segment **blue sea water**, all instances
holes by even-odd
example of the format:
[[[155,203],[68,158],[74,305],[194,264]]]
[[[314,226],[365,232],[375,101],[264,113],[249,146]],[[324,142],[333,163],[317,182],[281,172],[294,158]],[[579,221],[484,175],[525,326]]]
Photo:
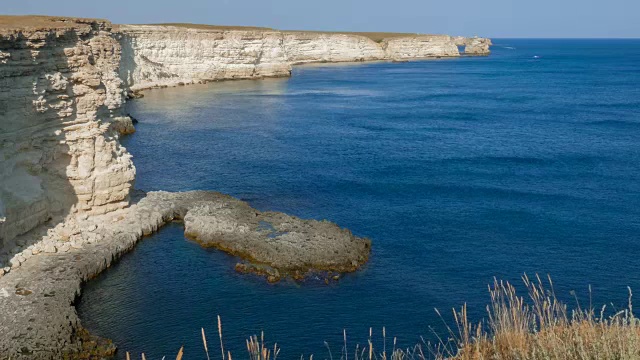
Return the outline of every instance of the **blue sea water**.
[[[181,225],[173,224],[144,240],[116,265],[87,284],[78,307],[84,325],[94,333],[114,340],[123,351],[146,352],[148,358],[173,357],[184,344],[187,359],[204,359],[199,328],[207,330],[211,349],[216,341],[216,315],[221,315],[226,348],[243,357],[244,339],[263,330],[267,339],[282,346],[280,359],[299,358],[301,354],[328,357],[324,340],[339,354],[345,328],[351,345],[365,342],[371,326],[378,339],[383,327],[406,348],[444,327],[434,308],[440,309],[447,323],[451,308],[467,303],[473,321],[483,318],[488,300],[487,285],[496,277],[520,284],[521,274],[551,274],[558,296],[571,301],[573,291],[587,304],[591,284],[594,304],[621,308],[627,303],[627,286],[640,291],[640,40],[496,40],[491,57],[450,59],[404,63],[378,63],[296,67],[290,79],[227,82],[148,91],[143,99],[131,102],[129,112],[140,120],[135,134],[124,139],[138,170],[136,186],[144,190],[217,190],[249,201],[255,208],[283,211],[305,218],[328,219],[373,240],[371,261],[360,271],[328,286],[320,283],[267,285],[265,280],[233,272],[234,258],[217,251],[204,249],[184,239]]]

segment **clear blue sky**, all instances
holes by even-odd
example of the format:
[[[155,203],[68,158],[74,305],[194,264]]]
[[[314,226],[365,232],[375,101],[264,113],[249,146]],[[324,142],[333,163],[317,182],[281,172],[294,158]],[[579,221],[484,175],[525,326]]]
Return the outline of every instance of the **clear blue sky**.
[[[640,37],[640,0],[314,0],[89,0],[0,0],[0,14],[35,14],[106,18],[115,23],[187,22],[208,24],[265,26],[281,29],[415,32],[426,33],[444,33],[454,35],[476,35],[494,37]]]

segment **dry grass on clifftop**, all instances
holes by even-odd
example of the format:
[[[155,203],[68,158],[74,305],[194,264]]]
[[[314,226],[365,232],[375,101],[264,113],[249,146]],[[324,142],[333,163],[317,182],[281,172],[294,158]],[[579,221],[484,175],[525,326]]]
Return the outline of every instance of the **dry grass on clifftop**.
[[[632,294],[629,289],[629,302],[626,308],[607,316],[607,308],[603,307],[597,311],[593,308],[583,309],[578,305],[571,311],[556,298],[551,280],[546,284],[538,277],[533,281],[524,275],[523,281],[528,293],[526,297],[517,295],[515,287],[508,283],[496,280],[489,288],[491,302],[487,309],[487,320],[474,325],[468,319],[466,305],[453,312],[454,328],[448,328],[449,333],[436,344],[422,343],[408,349],[396,348],[396,338],[388,342],[384,328],[381,342],[374,340],[370,329],[368,342],[362,346],[348,347],[346,331],[340,354],[332,354],[328,344],[325,359],[356,360],[446,360],[593,360],[625,360],[640,359],[640,321],[633,315]],[[264,334],[259,337],[253,336],[246,343],[247,353],[244,357],[253,360],[276,360],[280,350],[277,345],[266,345]],[[225,352],[222,338],[222,325],[218,316],[218,331],[222,360],[232,360],[232,353]],[[209,350],[204,329],[202,329],[203,345],[209,359]],[[185,349],[180,349],[177,359],[181,360]],[[382,346],[376,347],[377,342]]]
[[[107,20],[80,18],[54,16],[50,16],[30,15],[18,16],[0,15],[0,32],[11,30],[12,31],[40,30],[43,29],[59,29],[72,28],[96,21],[103,22],[107,22]]]

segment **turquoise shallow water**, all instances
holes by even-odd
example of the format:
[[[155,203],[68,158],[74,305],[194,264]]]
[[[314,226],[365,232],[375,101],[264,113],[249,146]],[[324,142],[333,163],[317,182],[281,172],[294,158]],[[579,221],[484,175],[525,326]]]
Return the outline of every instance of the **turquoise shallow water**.
[[[259,279],[234,273],[235,259],[216,251],[206,250],[184,239],[178,223],[141,242],[137,248],[87,286],[78,307],[85,326],[97,334],[114,339],[122,350],[143,351],[154,358],[171,357],[183,343],[189,359],[203,359],[199,327],[208,329],[209,339],[215,339],[217,313],[223,317],[226,347],[241,355],[245,337],[263,330],[269,339],[282,345],[281,358],[299,358],[300,354],[326,355],[324,340],[338,353],[344,328],[352,341],[365,341],[370,326],[379,334],[383,325],[406,347],[443,326],[433,308],[447,310],[466,302],[474,319],[482,318],[488,298],[486,287],[495,276],[517,282],[522,273],[552,274],[558,295],[569,300],[571,289],[588,302],[588,285],[593,286],[593,303],[625,306],[628,286],[640,290],[640,115],[640,40],[497,40],[491,56],[406,63],[383,63],[297,67],[291,79],[228,82],[148,91],[145,98],[130,103],[130,112],[140,120],[137,133],[123,140],[138,167],[137,187],[144,190],[217,190],[247,200],[256,208],[283,211],[307,218],[328,219],[374,241],[370,264],[333,285],[284,283],[272,286]]]

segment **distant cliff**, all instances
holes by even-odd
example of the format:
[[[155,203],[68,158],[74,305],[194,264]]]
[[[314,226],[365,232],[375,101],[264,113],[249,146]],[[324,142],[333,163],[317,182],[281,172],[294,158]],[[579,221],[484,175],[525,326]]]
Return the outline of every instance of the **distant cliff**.
[[[344,33],[281,31],[266,29],[231,29],[200,26],[196,27],[145,25],[121,25],[118,32],[122,46],[122,58],[120,73],[127,86],[133,90],[162,86],[171,86],[218,80],[290,76],[291,65],[309,63],[377,61],[382,60],[411,60],[440,57],[460,57],[458,46],[465,46],[465,54],[484,55],[489,53],[488,39],[476,38],[455,38],[445,35],[408,35],[383,37],[375,40],[366,33]]]

